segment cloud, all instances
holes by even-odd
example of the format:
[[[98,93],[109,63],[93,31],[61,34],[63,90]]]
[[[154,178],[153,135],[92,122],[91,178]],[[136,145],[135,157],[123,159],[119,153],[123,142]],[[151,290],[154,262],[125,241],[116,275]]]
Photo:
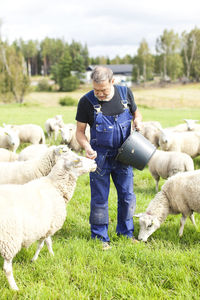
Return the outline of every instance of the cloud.
[[[63,38],[68,42],[75,40],[88,45],[89,51],[91,56],[103,55],[108,56],[115,56],[118,54],[121,56],[128,54],[134,55],[142,39],[145,38],[151,48],[155,47],[155,40],[163,33],[164,29],[171,30],[180,34],[184,30],[189,31],[199,25],[200,1],[192,0],[187,3],[180,0],[169,0],[164,2],[156,0],[142,0],[138,1],[130,0],[117,1],[115,0],[103,0],[99,1],[91,0],[59,0],[55,1],[51,0],[17,0],[1,0],[1,4],[0,17],[3,21],[3,37],[11,41],[21,38],[25,40],[31,39],[40,41],[46,37],[55,38]],[[129,48],[131,52],[126,53]]]

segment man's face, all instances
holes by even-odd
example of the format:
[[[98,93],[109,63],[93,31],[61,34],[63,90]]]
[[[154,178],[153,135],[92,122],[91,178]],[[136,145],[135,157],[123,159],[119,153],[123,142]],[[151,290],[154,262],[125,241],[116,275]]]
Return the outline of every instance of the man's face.
[[[93,81],[93,87],[95,96],[101,101],[110,99],[111,91],[111,89],[113,85],[113,79],[110,83],[107,79],[106,81],[102,81],[101,83],[97,83]]]

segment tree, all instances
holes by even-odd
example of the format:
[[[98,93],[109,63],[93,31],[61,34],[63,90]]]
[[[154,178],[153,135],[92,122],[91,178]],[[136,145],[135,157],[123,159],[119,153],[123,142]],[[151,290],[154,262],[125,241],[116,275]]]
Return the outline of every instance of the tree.
[[[18,42],[16,41],[12,44],[15,46],[19,48],[23,54],[26,61],[27,67],[27,71],[29,76],[33,75],[32,74],[32,68],[33,64],[37,64],[36,59],[37,61],[37,56],[39,49],[38,50],[38,45],[39,45],[37,41],[29,40],[28,42],[24,42],[21,38]],[[37,68],[36,65],[35,67]]]
[[[21,103],[23,102],[24,96],[26,92],[27,92],[30,85],[29,77],[28,76],[26,70],[24,57],[23,57],[22,53],[17,52],[15,48],[13,46],[9,46],[2,42],[0,42],[0,63],[2,71],[1,74],[1,79],[3,88],[1,91],[2,94],[4,94],[5,98],[9,99],[9,94],[13,95],[14,98],[16,102]]]
[[[59,62],[60,63],[55,64],[51,69],[52,79],[54,79],[57,84],[58,82],[59,87],[61,91],[64,91],[64,87],[66,80],[66,78],[70,77],[71,73],[71,68],[72,60],[70,54],[68,50],[66,50],[64,54],[61,58]]]
[[[7,100],[11,101],[14,96],[15,101],[21,103],[23,102],[23,98],[29,87],[30,83],[26,70],[24,58],[21,52],[17,50],[14,46],[10,46],[5,42],[2,41],[1,36],[1,22],[0,25],[0,92],[3,96],[5,103]]]
[[[153,71],[154,63],[153,57],[150,53],[150,51],[147,43],[145,39],[143,39],[137,52],[138,54],[138,59],[140,72],[143,76],[143,80],[145,81],[148,79],[152,79],[153,75]]]
[[[163,77],[164,79],[168,77],[172,73],[170,67],[172,67],[172,64],[170,63],[170,59],[174,61],[176,63],[172,57],[174,55],[178,53],[180,49],[180,40],[178,34],[175,34],[173,30],[167,31],[168,30],[164,30],[163,35],[160,36],[156,41],[156,49],[157,53],[161,55],[163,59],[162,67],[163,71]]]
[[[192,36],[194,36],[196,44],[194,55],[194,57],[191,66],[191,77],[193,77],[196,81],[200,81],[200,29],[196,28],[190,32],[191,37]]]
[[[191,78],[190,77],[190,73],[191,67],[193,61],[196,48],[196,38],[194,34],[195,33],[189,33],[189,34],[184,31],[181,36],[181,42],[183,55],[187,79]]]

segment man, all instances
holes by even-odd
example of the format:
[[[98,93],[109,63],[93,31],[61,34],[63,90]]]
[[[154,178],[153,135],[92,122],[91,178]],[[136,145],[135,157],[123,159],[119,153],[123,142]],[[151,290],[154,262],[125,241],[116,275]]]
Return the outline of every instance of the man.
[[[91,75],[93,86],[93,90],[82,97],[79,102],[76,115],[77,125],[76,137],[80,145],[85,149],[86,157],[97,160],[97,170],[90,174],[91,200],[90,222],[91,226],[91,237],[103,240],[105,249],[109,247],[108,226],[109,221],[108,212],[108,198],[110,186],[110,174],[117,190],[118,198],[117,234],[126,236],[135,240],[133,236],[134,227],[133,218],[136,202],[136,198],[133,189],[133,171],[131,166],[126,166],[115,159],[118,149],[128,137],[131,131],[131,120],[133,129],[139,130],[142,117],[135,104],[132,92],[129,88],[123,86],[114,85],[114,80],[112,70],[103,66],[96,66]],[[91,138],[89,143],[86,137],[85,132],[87,124],[90,126]]]

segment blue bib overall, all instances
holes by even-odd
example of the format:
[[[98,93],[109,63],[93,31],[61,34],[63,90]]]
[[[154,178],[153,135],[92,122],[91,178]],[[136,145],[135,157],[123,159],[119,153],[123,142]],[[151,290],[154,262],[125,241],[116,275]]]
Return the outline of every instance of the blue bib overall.
[[[132,116],[127,105],[127,88],[123,86],[117,86],[124,109],[122,113],[118,115],[110,116],[103,115],[101,111],[101,107],[98,103],[98,101],[94,94],[94,91],[90,91],[86,96],[94,108],[94,123],[91,129],[91,138],[90,143],[93,149],[97,151],[97,159],[96,157],[97,168],[95,172],[90,173],[91,201],[90,221],[91,227],[91,238],[98,238],[105,242],[109,241],[108,232],[109,215],[108,214],[108,200],[110,185],[110,174],[117,190],[118,200],[118,207],[117,226],[116,231],[118,235],[125,235],[132,238],[134,229],[133,220],[133,216],[136,204],[136,198],[133,189],[133,170],[131,166],[127,166],[115,160],[118,149],[130,134]]]

